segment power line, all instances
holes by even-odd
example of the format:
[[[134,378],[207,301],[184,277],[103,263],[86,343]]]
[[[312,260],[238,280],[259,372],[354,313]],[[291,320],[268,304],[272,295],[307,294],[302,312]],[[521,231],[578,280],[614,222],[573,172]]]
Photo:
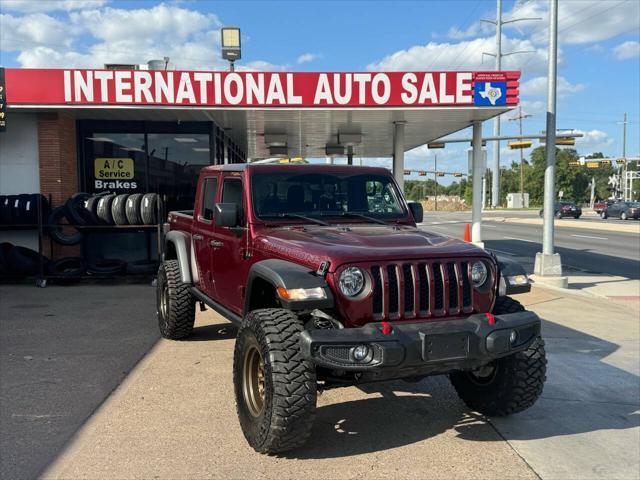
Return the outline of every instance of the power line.
[[[471,21],[478,7],[482,4],[482,0],[479,0],[475,5],[469,15],[462,24],[467,28],[471,25]],[[440,57],[445,50],[443,47],[439,53],[432,61],[427,68],[427,70],[431,69],[431,68]],[[464,47],[460,55],[467,49],[470,42]],[[461,30],[464,31],[464,26]],[[446,70],[448,69],[448,65],[445,69]]]

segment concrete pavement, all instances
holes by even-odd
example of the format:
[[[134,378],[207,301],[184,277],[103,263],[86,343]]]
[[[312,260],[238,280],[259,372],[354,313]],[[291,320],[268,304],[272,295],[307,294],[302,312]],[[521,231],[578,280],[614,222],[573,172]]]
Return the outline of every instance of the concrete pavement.
[[[391,382],[359,388],[347,388],[325,392],[319,399],[318,419],[309,445],[288,456],[268,457],[254,453],[244,442],[235,414],[231,380],[231,370],[234,328],[212,312],[200,314],[193,339],[183,342],[160,341],[79,432],[43,477],[53,478],[386,478],[526,478],[637,479],[640,466],[640,443],[639,324],[633,311],[600,299],[563,294],[538,287],[532,293],[520,296],[521,300],[545,319],[543,330],[549,357],[548,380],[541,400],[528,411],[508,418],[488,420],[464,407],[444,377],[433,377],[417,383]]]
[[[48,465],[44,478],[325,478],[532,478],[637,479],[640,472],[640,328],[637,312],[598,298],[539,288],[519,299],[544,319],[543,330],[549,358],[548,379],[541,400],[529,410],[509,418],[489,420],[465,408],[445,378],[434,377],[415,383],[395,382],[329,391],[319,397],[318,419],[309,445],[285,457],[267,457],[254,453],[245,442],[237,422],[231,380],[231,367],[235,328],[210,311],[199,315],[194,337],[185,342],[156,341],[154,290],[143,285],[89,285],[72,287],[0,286],[0,379],[1,421],[0,478],[32,479]]]
[[[362,388],[347,388],[325,392],[318,399],[318,413],[312,438],[307,446],[286,456],[272,457],[257,454],[246,444],[236,417],[231,368],[235,329],[217,315],[209,312],[198,315],[198,326],[192,341],[179,342],[161,341],[79,433],[62,456],[43,477],[49,479],[94,478],[153,478],[166,479],[225,478],[313,479],[370,478],[494,478],[535,479],[535,473],[483,418],[468,410],[459,401],[445,378],[435,378],[416,384],[393,382]]]

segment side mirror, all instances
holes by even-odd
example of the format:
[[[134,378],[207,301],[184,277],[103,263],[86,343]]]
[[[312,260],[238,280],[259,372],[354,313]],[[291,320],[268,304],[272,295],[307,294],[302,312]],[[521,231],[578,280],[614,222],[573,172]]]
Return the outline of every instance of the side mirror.
[[[414,219],[416,223],[420,223],[423,222],[423,207],[421,203],[417,202],[408,202],[408,205]]]
[[[238,211],[237,204],[233,203],[217,203],[215,206],[215,223],[217,226],[226,227],[232,228],[238,226]]]

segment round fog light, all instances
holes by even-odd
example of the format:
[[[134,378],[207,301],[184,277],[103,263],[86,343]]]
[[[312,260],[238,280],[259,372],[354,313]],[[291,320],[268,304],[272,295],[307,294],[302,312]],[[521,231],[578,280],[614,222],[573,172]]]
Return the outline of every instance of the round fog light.
[[[510,334],[509,340],[512,345],[516,343],[518,336],[517,331],[513,330]]]
[[[359,345],[353,349],[352,354],[355,361],[361,362],[365,360],[368,356],[370,351],[369,347],[366,345]]]

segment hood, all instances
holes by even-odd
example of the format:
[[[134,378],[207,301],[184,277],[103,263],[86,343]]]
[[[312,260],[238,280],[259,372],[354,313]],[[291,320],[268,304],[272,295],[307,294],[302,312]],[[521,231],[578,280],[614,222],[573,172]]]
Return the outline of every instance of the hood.
[[[331,262],[330,272],[343,264],[404,259],[473,257],[474,256],[487,256],[486,252],[477,246],[444,235],[431,233],[410,226],[400,225],[396,227],[391,226],[364,224],[343,225],[337,226],[319,226],[311,225],[270,228],[264,228],[256,235],[254,247],[270,255],[302,262],[315,269],[323,261],[327,260]]]

